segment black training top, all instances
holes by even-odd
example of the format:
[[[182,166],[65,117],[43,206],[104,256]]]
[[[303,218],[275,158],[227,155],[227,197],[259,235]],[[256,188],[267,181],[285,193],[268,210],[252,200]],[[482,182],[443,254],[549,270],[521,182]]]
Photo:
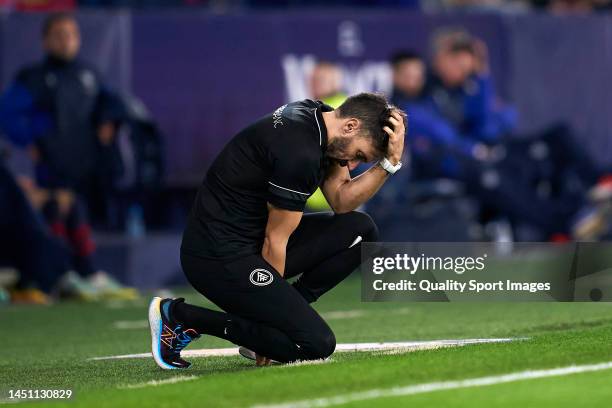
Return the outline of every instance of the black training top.
[[[290,210],[303,211],[307,198],[317,189],[324,177],[325,162],[324,157],[327,144],[327,133],[321,112],[334,110],[320,101],[304,100],[282,106],[239,133],[228,143],[210,167],[196,197],[183,238],[182,251],[201,257],[217,259],[229,259],[261,252],[268,216],[267,201],[276,207]]]

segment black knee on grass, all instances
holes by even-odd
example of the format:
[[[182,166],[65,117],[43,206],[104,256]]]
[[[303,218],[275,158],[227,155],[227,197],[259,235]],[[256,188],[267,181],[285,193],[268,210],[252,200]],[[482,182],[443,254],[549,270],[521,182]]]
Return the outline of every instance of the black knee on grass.
[[[310,360],[324,359],[330,356],[335,351],[336,345],[336,339],[334,334],[328,327],[327,330],[321,331],[311,335],[307,342],[305,342],[299,345],[303,355],[303,359]]]

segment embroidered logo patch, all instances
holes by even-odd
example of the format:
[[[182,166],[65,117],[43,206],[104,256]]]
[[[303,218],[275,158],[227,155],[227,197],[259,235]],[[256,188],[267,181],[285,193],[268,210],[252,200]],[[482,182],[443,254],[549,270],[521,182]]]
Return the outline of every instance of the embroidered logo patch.
[[[264,286],[270,284],[273,280],[273,276],[271,272],[265,269],[258,268],[252,271],[249,278],[252,284],[259,286]]]

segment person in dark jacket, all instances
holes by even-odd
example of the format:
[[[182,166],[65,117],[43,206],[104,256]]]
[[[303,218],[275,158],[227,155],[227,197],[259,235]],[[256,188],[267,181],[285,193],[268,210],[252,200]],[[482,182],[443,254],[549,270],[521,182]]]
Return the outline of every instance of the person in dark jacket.
[[[54,14],[47,19],[43,28],[43,44],[46,55],[41,62],[21,69],[0,99],[0,126],[11,142],[28,150],[36,164],[36,180],[38,185],[45,188],[65,188],[73,190],[84,196],[89,205],[103,202],[116,167],[113,163],[116,150],[114,144],[115,124],[120,114],[120,106],[116,103],[116,99],[104,84],[95,69],[77,58],[80,47],[79,27],[74,17],[68,14]]]
[[[54,235],[70,245],[75,257],[72,267],[104,296],[134,298],[136,291],[125,288],[104,271],[96,271],[91,264],[93,242],[86,214],[100,215],[105,211],[104,205],[111,192],[113,182],[121,171],[120,158],[115,138],[117,124],[123,118],[123,108],[118,99],[104,84],[95,69],[78,58],[81,42],[78,24],[73,15],[62,13],[49,16],[43,26],[43,44],[46,55],[41,62],[21,69],[0,99],[0,127],[12,143],[28,150],[36,166],[36,180],[25,184],[29,196],[43,192],[49,197],[37,209],[43,211]],[[71,197],[69,210],[58,211],[57,197]]]

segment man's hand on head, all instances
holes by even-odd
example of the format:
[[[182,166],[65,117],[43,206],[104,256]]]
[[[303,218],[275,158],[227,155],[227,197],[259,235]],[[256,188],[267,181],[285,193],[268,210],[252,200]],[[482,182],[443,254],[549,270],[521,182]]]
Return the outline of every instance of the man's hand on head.
[[[388,126],[383,127],[383,129],[389,136],[389,140],[387,152],[387,158],[393,165],[397,165],[401,160],[403,152],[405,132],[405,116],[401,114],[399,110],[393,110],[389,118],[389,122],[393,125],[393,130]]]

